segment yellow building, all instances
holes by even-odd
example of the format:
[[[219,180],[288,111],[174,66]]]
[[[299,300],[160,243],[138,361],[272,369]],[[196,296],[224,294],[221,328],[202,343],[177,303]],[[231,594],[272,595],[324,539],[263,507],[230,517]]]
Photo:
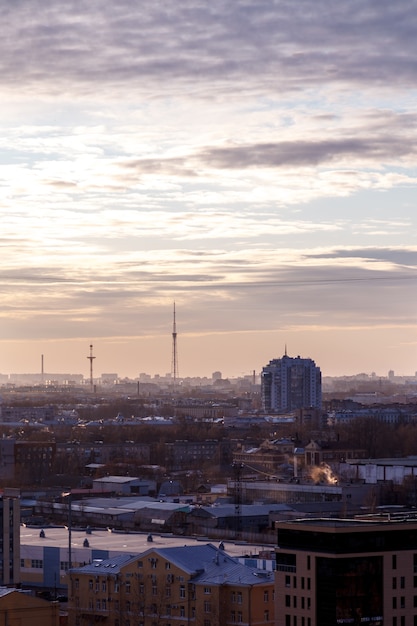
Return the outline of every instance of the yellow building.
[[[222,550],[209,544],[171,548],[152,548],[139,555],[121,555],[112,559],[97,561],[70,572],[69,607],[69,626],[87,626],[96,621],[111,626],[164,626],[192,624],[196,626],[227,626],[235,623],[263,625],[274,623],[274,579],[272,573],[242,565]]]
[[[0,624],[22,626],[59,626],[59,602],[49,602],[45,600],[31,596],[16,589],[10,588],[0,588]]]

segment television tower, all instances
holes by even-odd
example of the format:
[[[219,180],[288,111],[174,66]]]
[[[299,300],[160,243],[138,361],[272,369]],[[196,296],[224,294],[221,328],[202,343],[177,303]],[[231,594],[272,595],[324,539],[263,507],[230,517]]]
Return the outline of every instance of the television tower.
[[[176,318],[175,302],[174,301],[173,310],[173,320],[172,343],[172,354],[171,371],[171,375],[172,385],[175,391],[177,385],[178,373],[178,365],[177,342]]]
[[[92,392],[94,388],[93,377],[93,360],[97,357],[93,356],[93,346],[94,345],[90,344],[90,355],[86,357],[90,362],[90,384],[91,390]]]

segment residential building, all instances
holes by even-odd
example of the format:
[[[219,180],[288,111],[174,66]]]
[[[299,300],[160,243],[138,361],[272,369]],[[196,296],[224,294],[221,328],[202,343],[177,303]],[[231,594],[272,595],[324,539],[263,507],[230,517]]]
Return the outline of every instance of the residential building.
[[[0,498],[0,585],[17,585],[20,581],[20,492],[16,489],[4,489],[3,493]]]
[[[277,522],[276,575],[276,626],[334,626],[338,624],[351,624],[370,623],[374,626],[411,626],[417,624],[417,519],[390,521],[388,516],[384,521],[368,519],[316,519]]]
[[[274,580],[272,571],[259,570],[242,564],[211,544],[173,548],[152,548],[139,555],[123,555],[107,560],[94,562],[81,568],[71,570],[69,596],[69,626],[86,626],[98,620],[113,626],[120,626],[133,622],[139,626],[146,626],[193,623],[197,626],[224,626],[234,623],[265,625],[274,623]]]
[[[321,371],[312,359],[298,356],[294,358],[285,354],[282,358],[271,360],[268,365],[263,368],[261,378],[261,386],[262,404],[264,412],[284,412],[293,411],[304,408],[321,408],[322,399],[321,386]]]
[[[276,473],[283,465],[293,461],[294,451],[294,441],[287,439],[270,440],[266,440],[258,446],[250,446],[244,449],[241,445],[233,453],[233,463],[240,463],[249,470],[261,471],[267,473]]]
[[[50,602],[46,600],[32,596],[15,588],[0,588],[0,623],[6,626],[58,626],[60,623],[60,609],[59,602]]]

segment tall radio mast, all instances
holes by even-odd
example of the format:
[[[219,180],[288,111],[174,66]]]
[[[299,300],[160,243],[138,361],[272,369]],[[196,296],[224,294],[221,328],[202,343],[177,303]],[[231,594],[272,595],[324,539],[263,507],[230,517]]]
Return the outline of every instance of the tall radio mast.
[[[175,390],[177,386],[178,372],[179,374],[178,367],[177,340],[176,321],[176,314],[175,303],[174,301],[173,310],[173,320],[172,343],[172,352],[171,373],[172,385]]]
[[[93,356],[93,346],[94,345],[90,344],[90,355],[86,357],[90,362],[90,384],[91,390],[92,392],[94,388],[93,369],[93,360],[97,357]]]

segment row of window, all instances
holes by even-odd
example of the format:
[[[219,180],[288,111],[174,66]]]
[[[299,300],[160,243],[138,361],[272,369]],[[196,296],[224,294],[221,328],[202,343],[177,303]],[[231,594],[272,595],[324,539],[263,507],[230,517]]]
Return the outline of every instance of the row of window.
[[[291,577],[288,573],[286,576],[285,574],[285,588],[286,586],[288,588],[292,586],[295,590],[297,587],[297,579],[296,575]],[[302,590],[306,589],[309,590],[311,589],[311,578],[309,577],[306,578],[302,576],[300,581]]]

